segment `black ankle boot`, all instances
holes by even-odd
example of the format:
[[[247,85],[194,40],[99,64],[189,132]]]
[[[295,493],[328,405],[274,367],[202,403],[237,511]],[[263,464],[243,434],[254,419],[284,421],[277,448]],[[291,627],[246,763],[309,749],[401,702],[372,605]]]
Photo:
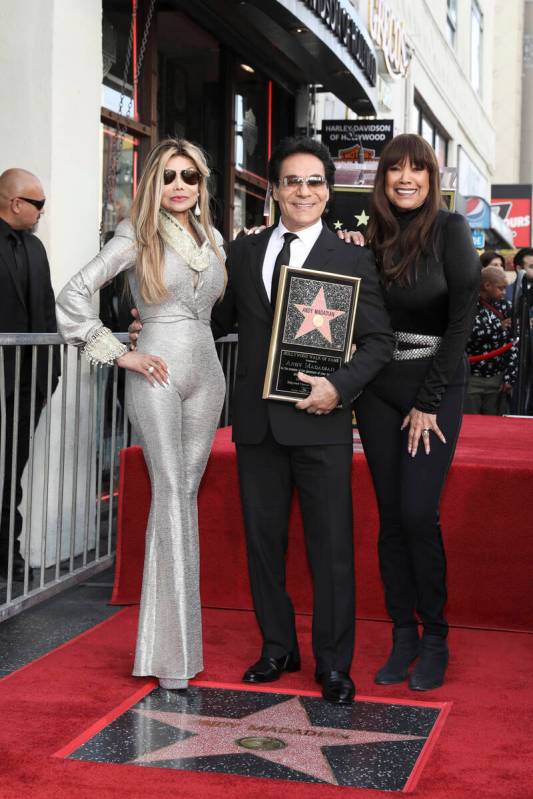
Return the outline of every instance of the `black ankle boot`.
[[[409,686],[412,690],[423,691],[434,689],[442,685],[444,681],[444,677],[449,657],[447,639],[441,636],[424,634],[421,641],[420,658],[409,679]]]
[[[409,627],[393,628],[393,647],[390,655],[386,663],[375,675],[375,683],[385,685],[399,683],[403,681],[407,678],[409,665],[415,660],[419,653],[419,646],[420,640],[418,635],[418,631],[416,626]]]

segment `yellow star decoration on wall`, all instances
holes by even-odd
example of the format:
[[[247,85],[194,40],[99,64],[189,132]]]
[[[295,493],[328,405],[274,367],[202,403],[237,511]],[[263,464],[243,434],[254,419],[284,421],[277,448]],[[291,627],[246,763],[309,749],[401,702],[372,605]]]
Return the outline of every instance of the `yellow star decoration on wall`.
[[[354,214],[354,216],[357,221],[357,227],[361,226],[362,225],[367,225],[370,218],[369,216],[363,208],[363,211],[359,214]]]
[[[343,225],[341,221],[337,220],[338,221],[334,222],[334,226],[335,230],[339,230],[342,229]]]

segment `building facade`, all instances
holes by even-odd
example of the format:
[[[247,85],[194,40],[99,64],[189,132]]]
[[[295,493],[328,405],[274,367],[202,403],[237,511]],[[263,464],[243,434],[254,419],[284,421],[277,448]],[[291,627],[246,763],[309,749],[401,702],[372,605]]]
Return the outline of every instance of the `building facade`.
[[[360,0],[355,4],[363,18],[378,52],[378,117],[394,119],[394,133],[415,132],[424,136],[434,146],[440,165],[457,168],[457,189],[463,195],[478,195],[490,201],[490,187],[496,163],[496,134],[493,122],[493,87],[492,70],[494,51],[495,4],[486,0],[415,0]],[[331,98],[325,98],[317,123],[319,128],[321,117],[354,117],[353,113]]]
[[[0,7],[1,98],[9,113],[0,132],[0,169],[17,163],[36,172],[42,178],[50,201],[40,231],[50,253],[55,287],[59,286],[98,249],[100,238],[128,213],[145,155],[158,138],[183,135],[201,144],[210,155],[216,224],[229,239],[242,227],[263,221],[266,187],[266,164],[274,141],[293,132],[320,135],[323,120],[392,120],[394,132],[420,132],[434,147],[441,165],[456,168],[458,192],[490,201],[490,183],[529,182],[531,100],[526,102],[530,59],[521,44],[531,39],[532,0],[273,0],[90,0],[4,0]]]

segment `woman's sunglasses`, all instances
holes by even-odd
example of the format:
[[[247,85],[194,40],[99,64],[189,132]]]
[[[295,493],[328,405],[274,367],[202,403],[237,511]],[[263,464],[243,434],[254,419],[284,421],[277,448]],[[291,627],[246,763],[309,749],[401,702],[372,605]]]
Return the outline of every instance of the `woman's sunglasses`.
[[[179,174],[184,183],[188,185],[197,185],[201,179],[201,173],[191,167],[180,171]],[[164,169],[163,180],[165,185],[169,185],[176,179],[177,171],[169,169]]]

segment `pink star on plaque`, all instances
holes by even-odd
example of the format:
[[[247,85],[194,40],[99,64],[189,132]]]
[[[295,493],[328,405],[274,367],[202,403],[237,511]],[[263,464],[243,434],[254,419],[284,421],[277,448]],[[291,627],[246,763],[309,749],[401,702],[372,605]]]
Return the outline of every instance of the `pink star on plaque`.
[[[155,764],[161,761],[225,755],[252,754],[331,784],[339,784],[321,748],[329,746],[364,745],[380,742],[393,742],[421,740],[421,736],[318,726],[312,724],[299,698],[295,697],[283,702],[240,718],[232,718],[140,709],[135,710],[143,717],[156,720],[188,733],[188,737],[158,749],[141,754],[129,763],[134,764]],[[265,743],[264,748],[246,747],[246,742],[254,740]]]
[[[327,306],[323,287],[321,287],[315,298],[309,305],[297,304],[294,305],[305,318],[295,336],[296,339],[316,329],[329,343],[332,343],[330,324],[335,318],[345,314],[345,311],[330,309]]]

